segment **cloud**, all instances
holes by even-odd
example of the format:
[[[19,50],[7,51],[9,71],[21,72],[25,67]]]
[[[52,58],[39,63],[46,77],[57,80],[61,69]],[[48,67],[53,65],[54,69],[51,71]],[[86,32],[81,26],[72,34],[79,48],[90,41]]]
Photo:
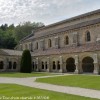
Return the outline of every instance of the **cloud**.
[[[39,21],[43,22],[47,24],[48,24],[64,19],[81,13],[87,11],[92,10],[91,6],[90,8],[91,3],[93,8],[94,9],[99,8],[99,4],[100,0],[95,0],[95,6],[94,4],[93,6],[94,2],[90,0],[0,0],[0,24],[4,23],[8,23],[9,24],[13,23],[17,24],[24,21],[33,21],[31,22],[36,21],[36,22]],[[87,1],[89,1],[89,4],[87,4]]]

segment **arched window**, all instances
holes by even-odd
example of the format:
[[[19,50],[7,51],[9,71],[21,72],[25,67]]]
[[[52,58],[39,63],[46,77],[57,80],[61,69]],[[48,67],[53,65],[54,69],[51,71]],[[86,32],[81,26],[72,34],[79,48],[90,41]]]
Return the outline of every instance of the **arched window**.
[[[57,69],[60,70],[60,61],[57,61]]]
[[[15,61],[13,64],[13,69],[16,69],[17,63]]]
[[[91,36],[89,31],[87,31],[86,34],[86,39],[87,43],[89,41],[91,41]]]
[[[12,62],[10,60],[9,63],[8,69],[12,69]]]
[[[48,41],[48,47],[52,47],[52,43],[50,38]]]
[[[53,62],[53,70],[57,69],[56,68],[56,65],[54,60]]]
[[[38,42],[36,42],[36,49],[38,49]]]
[[[44,69],[44,62],[42,62],[42,69]]]
[[[69,43],[69,37],[67,36],[65,36],[65,40],[64,41],[65,45],[68,45]]]
[[[3,61],[0,61],[0,69],[3,69],[4,64]]]
[[[48,69],[47,62],[45,62],[45,68]]]

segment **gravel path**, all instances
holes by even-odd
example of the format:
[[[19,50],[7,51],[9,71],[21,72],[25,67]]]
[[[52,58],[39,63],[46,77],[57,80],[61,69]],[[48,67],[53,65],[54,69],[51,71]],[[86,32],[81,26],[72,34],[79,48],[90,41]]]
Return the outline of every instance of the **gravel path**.
[[[40,78],[40,77],[25,78],[14,78],[0,77],[0,83],[8,83],[21,85],[26,86],[37,88],[42,89],[53,91],[60,92],[64,93],[77,95],[82,96],[93,98],[95,98],[100,99],[100,91],[98,90],[87,89],[75,87],[62,86],[54,85],[43,83],[35,82],[36,78]],[[53,76],[42,76],[41,78],[48,77],[63,76],[61,75],[57,75]]]

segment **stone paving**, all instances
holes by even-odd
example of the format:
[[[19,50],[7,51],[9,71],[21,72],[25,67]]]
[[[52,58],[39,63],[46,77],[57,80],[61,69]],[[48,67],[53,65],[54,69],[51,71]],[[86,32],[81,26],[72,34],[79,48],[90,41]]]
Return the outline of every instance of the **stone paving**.
[[[16,84],[26,86],[37,88],[42,89],[53,91],[58,92],[70,94],[76,95],[83,96],[87,97],[100,99],[100,91],[98,90],[87,89],[76,87],[61,86],[49,84],[43,83],[35,82],[36,78],[43,78],[48,77],[63,76],[61,75],[56,75],[52,76],[48,76],[36,77],[22,78],[14,78],[0,77],[0,83],[5,83]]]

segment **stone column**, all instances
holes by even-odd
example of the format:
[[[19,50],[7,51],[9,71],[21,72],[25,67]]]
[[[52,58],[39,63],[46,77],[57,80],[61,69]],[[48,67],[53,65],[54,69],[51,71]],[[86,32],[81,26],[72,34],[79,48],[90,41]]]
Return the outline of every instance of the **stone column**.
[[[76,68],[75,73],[78,74],[79,72],[79,66],[78,55],[75,55],[75,64]]]
[[[66,61],[63,61],[62,64],[62,71],[63,73],[67,73],[66,65]]]
[[[56,67],[54,71],[54,72],[58,72],[58,67],[57,69],[58,65],[57,67],[57,61],[55,61],[55,65]]]
[[[47,71],[50,72],[51,72],[50,60],[50,57],[47,57]]]
[[[11,70],[13,71],[13,65],[14,61],[10,61],[12,62],[12,66]]]
[[[9,69],[8,68],[9,62],[8,64],[9,60],[7,57],[4,62],[4,69],[5,71]]]
[[[40,71],[39,64],[39,60],[40,59],[36,58],[36,63],[37,67],[36,71]]]
[[[46,66],[44,61],[44,72],[46,72]]]
[[[61,55],[60,57],[60,68],[59,72],[61,72],[62,74],[63,70],[63,59]]]
[[[99,66],[98,61],[97,54],[95,54],[93,55],[94,63],[94,72],[92,73],[96,74],[99,74]]]
[[[82,64],[82,63],[83,62],[79,61],[78,73],[81,74],[83,73]]]

